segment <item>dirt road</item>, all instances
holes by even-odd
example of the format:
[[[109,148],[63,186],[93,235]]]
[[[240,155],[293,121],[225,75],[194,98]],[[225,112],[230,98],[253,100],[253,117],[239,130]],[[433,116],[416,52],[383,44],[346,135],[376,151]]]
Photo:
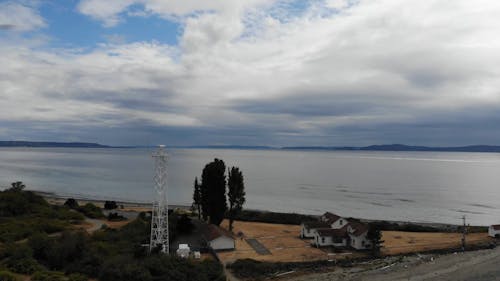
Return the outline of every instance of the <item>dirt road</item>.
[[[304,281],[349,280],[353,281],[364,280],[376,281],[389,280],[412,280],[416,281],[431,280],[449,281],[462,280],[472,280],[479,281],[500,280],[500,247],[492,250],[483,250],[437,256],[433,255],[408,257],[404,258],[398,262],[390,263],[386,266],[379,266],[375,268],[369,266],[350,268],[352,269],[339,269],[334,272],[309,275],[290,279],[294,281]]]

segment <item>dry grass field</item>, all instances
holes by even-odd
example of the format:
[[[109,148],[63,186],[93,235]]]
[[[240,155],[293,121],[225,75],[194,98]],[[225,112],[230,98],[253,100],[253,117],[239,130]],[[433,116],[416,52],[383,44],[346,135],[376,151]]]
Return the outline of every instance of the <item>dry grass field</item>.
[[[382,250],[382,254],[387,255],[392,255],[416,252],[453,248],[460,246],[462,235],[459,233],[426,233],[412,232],[390,231],[382,231],[382,239],[384,242]],[[486,243],[493,240],[485,233],[472,233],[467,235],[466,242],[470,244]]]
[[[233,232],[236,233],[243,232],[244,238],[237,238],[236,243],[236,250],[218,253],[219,257],[223,263],[229,263],[239,259],[249,258],[261,261],[282,262],[295,262],[319,260],[324,260],[333,257],[326,251],[311,247],[308,240],[303,240],[299,238],[300,226],[296,225],[275,224],[254,222],[249,222],[235,221]],[[244,239],[252,238],[256,239],[270,251],[272,255],[259,255],[254,250]],[[228,222],[226,219],[221,225],[228,230]],[[337,254],[338,258],[343,254]],[[348,253],[347,256],[353,256]]]

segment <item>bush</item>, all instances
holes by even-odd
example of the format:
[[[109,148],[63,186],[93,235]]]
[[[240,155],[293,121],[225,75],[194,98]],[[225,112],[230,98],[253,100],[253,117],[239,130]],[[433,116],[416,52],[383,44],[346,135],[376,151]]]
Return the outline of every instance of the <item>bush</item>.
[[[151,255],[144,260],[144,267],[148,269],[154,280],[165,280],[188,281],[192,280],[203,281],[222,281],[226,280],[224,275],[222,266],[218,263],[214,261],[210,261],[194,262],[173,256],[157,255]]]
[[[74,199],[73,198],[69,198],[65,201],[64,205],[70,208],[71,209],[77,209],[79,206],[78,202]]]
[[[191,219],[185,214],[184,214],[178,219],[177,224],[177,228],[178,232],[183,234],[187,234],[191,233],[194,227],[194,226]]]
[[[31,274],[34,272],[42,269],[42,267],[36,260],[32,258],[28,258],[14,259],[11,258],[7,263],[7,266],[11,271],[22,274]]]
[[[149,271],[145,268],[141,266],[131,258],[124,256],[120,257],[111,259],[105,263],[103,267],[99,276],[99,280],[104,281],[151,281],[152,277]]]
[[[313,221],[317,220],[317,217],[309,215],[305,215],[292,213],[285,213],[271,212],[257,211],[243,210],[234,216],[234,220],[246,221],[271,223],[288,224],[299,225],[305,221]]]
[[[0,271],[0,280],[3,281],[19,281],[20,279],[15,275],[7,271]]]
[[[104,209],[109,210],[116,209],[118,207],[115,201],[105,201],[104,208]]]
[[[258,261],[251,259],[242,259],[226,266],[231,269],[236,276],[240,278],[251,279],[258,279],[271,277],[280,272],[286,272],[299,269],[306,270],[314,272],[329,266],[334,266],[335,264],[331,262],[325,260],[321,261],[301,262],[296,262],[286,263],[278,262],[274,263],[270,262],[264,262]]]
[[[83,255],[83,253],[86,249],[86,235],[82,232],[73,233],[69,232],[64,232],[58,240],[57,243],[53,243],[52,247],[49,248],[46,253],[47,257],[46,262],[48,266],[52,269],[62,270],[68,265],[80,259]]]
[[[120,215],[117,213],[110,212],[108,215],[107,220],[110,221],[124,221],[128,219],[121,215]]]
[[[32,281],[67,281],[67,280],[64,274],[60,272],[46,271],[36,271],[31,278]]]
[[[46,202],[44,198],[30,191],[22,191],[24,190],[14,191],[9,189],[4,191],[0,192],[0,217],[18,216],[21,215],[36,213],[37,210],[50,208],[50,205]]]
[[[68,275],[68,281],[88,281],[88,277],[84,275],[76,273]]]
[[[29,238],[28,243],[29,247],[32,249],[33,253],[33,257],[38,260],[46,260],[48,257],[48,253],[49,249],[53,247],[53,241],[49,238],[47,234],[43,233],[38,233]]]
[[[100,208],[91,203],[87,203],[87,204],[83,206],[78,208],[78,211],[85,215],[86,217],[93,218],[103,218],[105,217]]]

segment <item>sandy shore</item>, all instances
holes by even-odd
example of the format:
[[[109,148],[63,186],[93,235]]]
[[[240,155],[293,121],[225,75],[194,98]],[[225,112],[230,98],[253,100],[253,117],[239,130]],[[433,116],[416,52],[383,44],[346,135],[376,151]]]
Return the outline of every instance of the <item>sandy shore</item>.
[[[59,205],[63,205],[65,201],[69,198],[73,198],[78,201],[79,205],[83,205],[87,203],[91,203],[99,207],[104,208],[104,204],[106,200],[102,200],[90,198],[82,196],[71,197],[71,196],[60,195],[53,193],[48,192],[34,191],[36,193],[42,196],[51,204]],[[151,211],[152,207],[151,203],[138,202],[128,201],[122,201],[114,200],[120,208],[118,209],[125,212],[146,212]],[[180,209],[189,210],[191,206],[181,205],[169,205],[170,208],[175,209]]]

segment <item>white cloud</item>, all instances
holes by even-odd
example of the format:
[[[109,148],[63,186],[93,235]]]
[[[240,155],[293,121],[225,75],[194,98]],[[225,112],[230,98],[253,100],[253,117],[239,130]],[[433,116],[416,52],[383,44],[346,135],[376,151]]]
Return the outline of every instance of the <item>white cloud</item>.
[[[9,121],[38,120],[86,125],[93,124],[116,127],[137,122],[160,126],[194,127],[215,130],[251,131],[268,139],[267,143],[283,141],[283,136],[314,136],[316,142],[322,138],[324,143],[341,142],[346,128],[372,128],[402,124],[408,126],[429,122],[429,116],[436,116],[435,122],[448,122],[451,117],[483,107],[500,107],[500,54],[497,50],[500,44],[500,4],[488,1],[405,1],[387,0],[351,2],[331,1],[312,5],[306,12],[292,14],[268,9],[269,3],[232,1],[99,1],[87,0],[80,3],[79,10],[110,25],[116,24],[130,5],[140,3],[147,13],[160,15],[167,18],[185,16],[178,46],[163,45],[158,43],[105,44],[88,53],[34,50],[28,47],[1,46],[0,88],[2,92],[0,119]],[[328,8],[345,9],[340,13],[324,13]],[[278,10],[287,7],[286,3],[272,6]],[[352,135],[346,135],[344,139],[357,139]],[[368,137],[360,133],[357,138]]]
[[[174,1],[152,0],[108,0],[104,1],[98,0],[82,0],[78,5],[78,9],[81,13],[103,22],[105,26],[109,27],[117,25],[122,19],[122,14],[129,16],[138,16],[157,15],[166,19],[183,21],[187,17],[205,13],[216,13],[220,15],[228,15],[239,16],[247,9],[264,5],[269,6],[273,1],[264,0],[234,1],[206,0],[202,1],[194,0],[178,0]],[[130,7],[135,6],[142,7],[142,10],[136,7],[133,11],[129,11]]]
[[[46,23],[35,8],[11,1],[0,3],[0,30],[9,30],[21,32],[29,31],[34,30],[41,28],[46,27]]]
[[[84,0],[79,3],[77,8],[81,13],[96,19],[102,21],[105,26],[109,27],[114,26],[120,22],[119,14],[121,13],[137,1],[133,0],[108,0],[104,1],[98,0]]]

